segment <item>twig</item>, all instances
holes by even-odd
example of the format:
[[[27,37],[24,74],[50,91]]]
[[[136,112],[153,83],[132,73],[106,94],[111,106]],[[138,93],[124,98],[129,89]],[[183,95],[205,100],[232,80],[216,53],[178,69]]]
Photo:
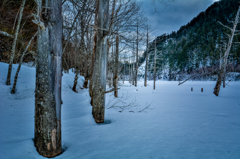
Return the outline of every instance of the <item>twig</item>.
[[[145,111],[143,110],[150,109],[148,108],[152,105],[153,101],[143,109],[137,112],[140,112],[138,113]]]

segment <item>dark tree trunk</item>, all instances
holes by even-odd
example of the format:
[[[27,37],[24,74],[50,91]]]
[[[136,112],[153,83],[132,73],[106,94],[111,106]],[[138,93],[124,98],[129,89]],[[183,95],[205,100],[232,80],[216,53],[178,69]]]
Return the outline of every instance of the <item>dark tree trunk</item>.
[[[154,83],[153,88],[155,91],[156,85],[156,50],[157,52],[156,47],[156,38],[155,41],[155,49],[154,62]]]
[[[119,39],[117,35],[116,40],[116,48],[115,57],[114,70],[113,85],[115,90],[114,92],[114,96],[117,97],[118,97],[118,64],[119,50]]]
[[[36,148],[40,155],[47,157],[54,157],[62,153],[61,140],[61,88],[62,78],[61,74],[62,70],[61,64],[62,58],[62,21],[61,0],[49,0],[45,7],[40,3],[38,10],[39,16],[43,15],[44,22],[45,28],[38,27],[38,49],[36,71],[36,77],[35,100],[35,126],[34,143]],[[47,13],[43,14],[41,12],[43,7],[47,8]]]
[[[76,90],[77,86],[77,83],[79,71],[78,69],[75,69],[75,73],[74,84],[72,88],[73,91],[77,93],[77,88]]]
[[[96,123],[103,123],[104,121],[105,107],[105,101],[106,81],[107,60],[107,38],[106,38],[108,26],[109,10],[109,0],[98,0],[98,16],[97,27],[101,29],[97,30],[95,59],[93,77],[93,87],[94,85],[93,94],[93,102],[92,100],[93,108],[93,116],[95,120]]]
[[[146,59],[145,72],[144,85],[146,88],[147,84],[147,77],[148,63],[148,33],[149,35],[148,30],[148,25],[147,27],[147,48],[146,52],[147,50],[146,55]]]
[[[226,67],[224,68],[223,79],[223,88],[225,88],[226,75]]]
[[[139,28],[138,23],[138,18],[137,21],[137,38],[136,45],[137,43],[136,52],[136,68],[135,72],[136,70],[135,75],[135,87],[137,87],[137,83],[138,73],[138,51],[139,39],[138,38],[139,30],[138,26]]]

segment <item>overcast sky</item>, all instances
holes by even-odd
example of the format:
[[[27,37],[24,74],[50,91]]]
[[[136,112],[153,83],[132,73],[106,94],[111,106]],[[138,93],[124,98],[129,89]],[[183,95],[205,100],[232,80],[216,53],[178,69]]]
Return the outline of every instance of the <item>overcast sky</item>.
[[[143,2],[144,14],[148,19],[148,24],[150,24],[154,29],[155,27],[155,34],[153,35],[157,36],[161,35],[164,33],[169,33],[173,31],[177,31],[181,26],[186,24],[189,22],[201,12],[204,11],[212,4],[218,0],[173,0],[175,1],[167,4],[169,5],[166,6],[158,2],[156,2],[156,9],[159,13],[155,12],[155,7],[152,3],[152,0],[137,0]]]

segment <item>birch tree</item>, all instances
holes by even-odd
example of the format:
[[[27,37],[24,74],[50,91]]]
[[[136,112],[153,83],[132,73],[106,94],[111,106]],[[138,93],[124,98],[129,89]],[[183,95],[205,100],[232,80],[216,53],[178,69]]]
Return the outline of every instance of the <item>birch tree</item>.
[[[22,3],[20,9],[18,20],[17,26],[16,27],[13,41],[12,46],[10,58],[8,69],[8,71],[6,85],[10,85],[11,76],[12,70],[12,66],[15,54],[17,40],[20,26],[22,18],[22,16],[26,0],[22,0]]]
[[[233,26],[232,28],[223,24],[220,21],[219,23],[223,26],[231,31],[231,35],[227,34],[229,38],[228,45],[227,43],[227,48],[224,54],[223,61],[220,71],[218,75],[218,78],[215,86],[214,91],[213,93],[217,96],[219,95],[220,87],[223,79],[224,71],[225,69],[226,71],[226,67],[228,58],[231,48],[233,42],[233,38],[235,34],[236,35],[240,34],[240,31],[238,30],[236,30],[237,24],[239,23],[239,19],[240,7],[239,8],[236,15],[235,20],[236,21],[232,21]]]
[[[36,76],[35,99],[35,121],[34,140],[34,144],[39,154],[45,157],[54,157],[62,153],[61,134],[61,85],[62,81],[61,76],[61,70],[62,66],[61,62],[62,56],[62,13],[61,0],[47,0],[43,4],[41,0],[35,0],[38,6],[38,11],[33,22],[38,25],[38,36],[37,45],[38,45],[36,61]]]
[[[20,59],[18,67],[15,75],[13,87],[11,93],[14,94],[15,92],[16,87],[17,83],[18,75],[20,71],[23,60],[24,57],[28,49],[31,44],[32,40],[36,37],[37,33],[37,31],[32,38],[30,40],[27,46],[22,54],[21,59]]]

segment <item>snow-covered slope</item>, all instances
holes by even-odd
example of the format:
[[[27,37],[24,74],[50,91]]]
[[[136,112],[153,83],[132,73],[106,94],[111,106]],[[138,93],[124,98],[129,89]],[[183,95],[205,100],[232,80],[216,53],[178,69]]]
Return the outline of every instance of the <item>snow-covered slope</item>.
[[[143,87],[143,82],[139,82],[137,87],[130,86],[128,82],[121,86],[119,93],[120,97],[130,95],[130,97],[124,100],[125,106],[135,99],[138,106],[125,108],[123,111],[117,107],[106,110],[106,123],[98,125],[92,120],[90,101],[87,89],[79,89],[79,93],[74,93],[70,88],[73,84],[74,74],[71,72],[63,75],[62,94],[63,101],[62,110],[62,141],[65,151],[55,159],[151,159],[239,159],[240,153],[240,82],[231,82],[225,89],[221,88],[219,97],[214,96],[212,92],[215,82],[187,82],[180,86],[177,86],[178,82],[157,81],[156,90],[152,91],[152,81],[148,81],[149,84],[147,88]],[[5,86],[8,65],[4,63],[0,63],[0,159],[39,159],[44,158],[37,153],[32,140],[34,136],[34,98],[35,76],[35,68],[23,66],[19,75],[19,79],[17,87],[17,94],[13,95],[9,93],[11,86]],[[108,108],[116,101],[111,94],[107,94],[107,99],[106,103]],[[148,105],[152,103],[149,108],[139,113]],[[82,84],[84,78],[80,78],[78,83]],[[14,76],[17,65],[14,65],[13,74]],[[119,102],[116,106],[122,106]],[[204,93],[200,92],[203,87]],[[193,92],[190,91],[193,86]]]

